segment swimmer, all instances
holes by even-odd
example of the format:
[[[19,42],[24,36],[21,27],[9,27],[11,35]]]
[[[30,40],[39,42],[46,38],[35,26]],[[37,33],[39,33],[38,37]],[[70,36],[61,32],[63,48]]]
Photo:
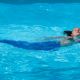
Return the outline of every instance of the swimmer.
[[[57,38],[62,40],[57,41],[51,41],[38,42],[31,42],[23,41],[9,40],[3,39],[5,40],[0,40],[0,43],[5,43],[13,46],[18,48],[22,48],[28,50],[47,50],[45,51],[50,50],[55,50],[62,46],[69,45],[74,44],[72,43],[80,42],[80,28],[75,28],[71,31],[64,31],[64,34],[66,34],[66,36],[63,36],[53,37],[50,39],[52,40],[52,38],[55,39]]]
[[[63,36],[51,37],[49,39],[51,38],[56,39],[61,39],[60,42],[60,43],[62,46],[67,45],[69,45],[76,42],[80,42],[80,28],[75,28],[71,31],[67,30],[69,31],[64,31],[63,33],[67,35],[65,36]]]
[[[61,44],[64,45],[68,45],[76,42],[80,42],[80,28],[75,28],[71,31],[64,31],[64,34],[66,34],[66,36],[62,41],[61,39]]]

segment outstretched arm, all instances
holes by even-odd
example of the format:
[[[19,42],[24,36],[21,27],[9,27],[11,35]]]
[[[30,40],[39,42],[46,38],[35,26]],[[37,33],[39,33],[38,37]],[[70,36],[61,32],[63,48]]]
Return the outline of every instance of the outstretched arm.
[[[74,37],[71,36],[66,36],[68,37],[62,36],[55,36],[53,37],[49,37],[45,38],[46,40],[49,39],[69,39]]]

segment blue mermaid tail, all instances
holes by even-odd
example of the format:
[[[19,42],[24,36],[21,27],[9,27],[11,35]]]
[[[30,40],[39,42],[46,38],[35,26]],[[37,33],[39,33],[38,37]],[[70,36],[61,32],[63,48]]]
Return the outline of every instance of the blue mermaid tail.
[[[50,50],[54,50],[60,47],[60,45],[61,47],[60,42],[55,41],[51,41],[41,42],[32,42],[22,41],[8,40],[0,40],[1,43],[5,43],[11,45],[15,47],[22,48],[28,50],[47,50],[45,51]]]

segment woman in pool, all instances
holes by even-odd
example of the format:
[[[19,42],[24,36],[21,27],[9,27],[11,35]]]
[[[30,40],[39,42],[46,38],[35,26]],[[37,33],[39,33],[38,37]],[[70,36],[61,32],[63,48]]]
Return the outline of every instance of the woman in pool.
[[[61,40],[61,44],[63,45],[67,45],[75,42],[80,42],[80,28],[75,28],[71,31],[64,31],[64,35],[65,34],[68,36],[64,37],[63,36],[64,40]]]
[[[47,50],[45,51],[50,50],[54,50],[60,47],[65,45],[69,45],[76,42],[80,42],[80,28],[75,28],[71,31],[64,31],[64,34],[68,35],[65,37],[53,37],[54,39],[59,38],[64,38],[60,41],[52,41],[38,42],[31,42],[23,41],[9,40],[3,39],[5,40],[0,40],[1,43],[5,43],[11,45],[15,47],[22,48],[28,50]]]
[[[66,33],[66,36],[62,36],[50,37],[47,39],[61,39],[59,42],[61,46],[68,45],[76,42],[80,42],[80,28],[75,28],[71,31],[68,30],[63,32],[65,35]]]

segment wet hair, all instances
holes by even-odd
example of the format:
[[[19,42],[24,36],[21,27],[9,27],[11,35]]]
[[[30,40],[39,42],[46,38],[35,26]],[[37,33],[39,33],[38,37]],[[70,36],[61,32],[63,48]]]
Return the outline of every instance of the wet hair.
[[[62,32],[68,36],[71,36],[72,32],[72,31],[67,30],[67,31]]]

